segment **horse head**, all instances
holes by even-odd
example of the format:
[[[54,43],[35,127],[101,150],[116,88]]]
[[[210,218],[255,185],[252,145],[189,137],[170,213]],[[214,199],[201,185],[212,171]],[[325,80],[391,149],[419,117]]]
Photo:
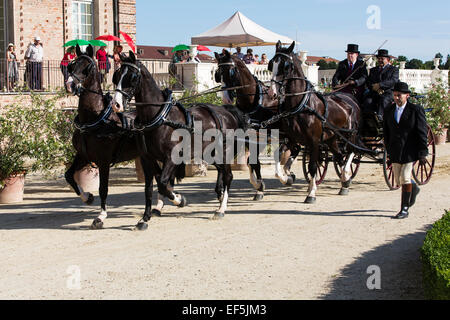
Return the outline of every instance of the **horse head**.
[[[69,63],[67,68],[69,76],[65,84],[66,91],[70,93],[78,93],[79,89],[85,86],[85,83],[91,74],[92,70],[96,70],[96,64],[93,58],[94,50],[92,46],[90,45],[87,47],[86,52],[82,52],[78,44],[76,50],[77,58]]]
[[[215,52],[215,56],[218,63],[218,68],[215,73],[215,82],[222,83],[223,89],[235,87],[241,85],[240,74],[238,67],[239,59],[233,58],[229,51],[224,50],[222,54],[219,54]],[[222,98],[224,104],[232,104],[234,99],[236,96],[236,90],[224,90]]]
[[[130,49],[129,56],[120,55],[121,63],[121,67],[114,72],[112,81],[116,87],[115,92],[113,103],[116,112],[123,112],[125,107],[131,100],[134,96],[139,86],[141,78],[141,69],[134,53]]]
[[[294,69],[294,57],[293,52],[295,45],[295,41],[287,48],[283,48],[279,40],[276,45],[276,52],[273,58],[269,61],[268,70],[272,72],[271,86],[272,98],[277,98],[277,96],[283,86],[282,83],[288,76],[290,72]]]

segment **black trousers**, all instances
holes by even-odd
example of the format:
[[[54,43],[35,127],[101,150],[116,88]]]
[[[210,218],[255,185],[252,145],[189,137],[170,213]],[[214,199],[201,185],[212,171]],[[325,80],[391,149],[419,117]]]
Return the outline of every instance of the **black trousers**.
[[[42,62],[39,62],[27,61],[26,67],[28,87],[32,90],[42,90]]]
[[[382,95],[380,95],[372,91],[365,97],[363,105],[363,112],[374,112],[381,116],[382,117],[384,113],[384,109],[391,105],[393,102],[393,94],[391,93],[386,93]]]

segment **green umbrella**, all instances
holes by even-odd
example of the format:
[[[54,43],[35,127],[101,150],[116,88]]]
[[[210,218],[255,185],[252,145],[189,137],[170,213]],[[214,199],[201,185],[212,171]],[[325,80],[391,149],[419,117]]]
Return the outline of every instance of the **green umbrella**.
[[[76,39],[69,41],[64,44],[63,47],[74,46],[76,46],[78,44],[80,46],[88,45],[90,44],[87,40],[81,39]]]
[[[90,40],[89,43],[94,46],[98,46],[100,47],[107,46],[107,44],[102,41],[98,40]]]
[[[186,45],[182,44],[180,44],[176,46],[172,49],[171,53],[172,52],[187,50],[190,50],[190,47]]]

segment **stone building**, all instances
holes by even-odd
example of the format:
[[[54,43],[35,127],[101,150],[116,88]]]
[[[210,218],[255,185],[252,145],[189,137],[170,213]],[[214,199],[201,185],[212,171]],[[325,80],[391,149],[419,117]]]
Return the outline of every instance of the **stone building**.
[[[40,36],[44,47],[44,60],[60,60],[64,52],[63,44],[70,40],[80,38],[90,40],[100,35],[109,34],[119,36],[119,30],[129,34],[136,43],[136,0],[0,0],[0,58],[4,60],[7,43],[14,43],[16,47],[16,52],[18,59],[22,59],[28,46],[35,36]],[[108,42],[108,52],[112,52],[114,42]],[[123,41],[124,50],[128,51],[130,47]]]

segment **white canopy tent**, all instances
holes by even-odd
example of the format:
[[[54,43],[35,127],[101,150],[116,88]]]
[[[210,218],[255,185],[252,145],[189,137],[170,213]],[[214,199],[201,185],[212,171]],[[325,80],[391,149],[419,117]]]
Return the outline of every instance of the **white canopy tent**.
[[[262,27],[246,17],[241,13],[238,10],[233,16],[218,26],[210,30],[191,38],[191,43],[194,45],[207,45],[219,47],[226,47],[231,48],[235,47],[256,46],[264,46],[275,45],[280,40],[282,44],[290,44],[294,41],[287,37],[275,33]]]

